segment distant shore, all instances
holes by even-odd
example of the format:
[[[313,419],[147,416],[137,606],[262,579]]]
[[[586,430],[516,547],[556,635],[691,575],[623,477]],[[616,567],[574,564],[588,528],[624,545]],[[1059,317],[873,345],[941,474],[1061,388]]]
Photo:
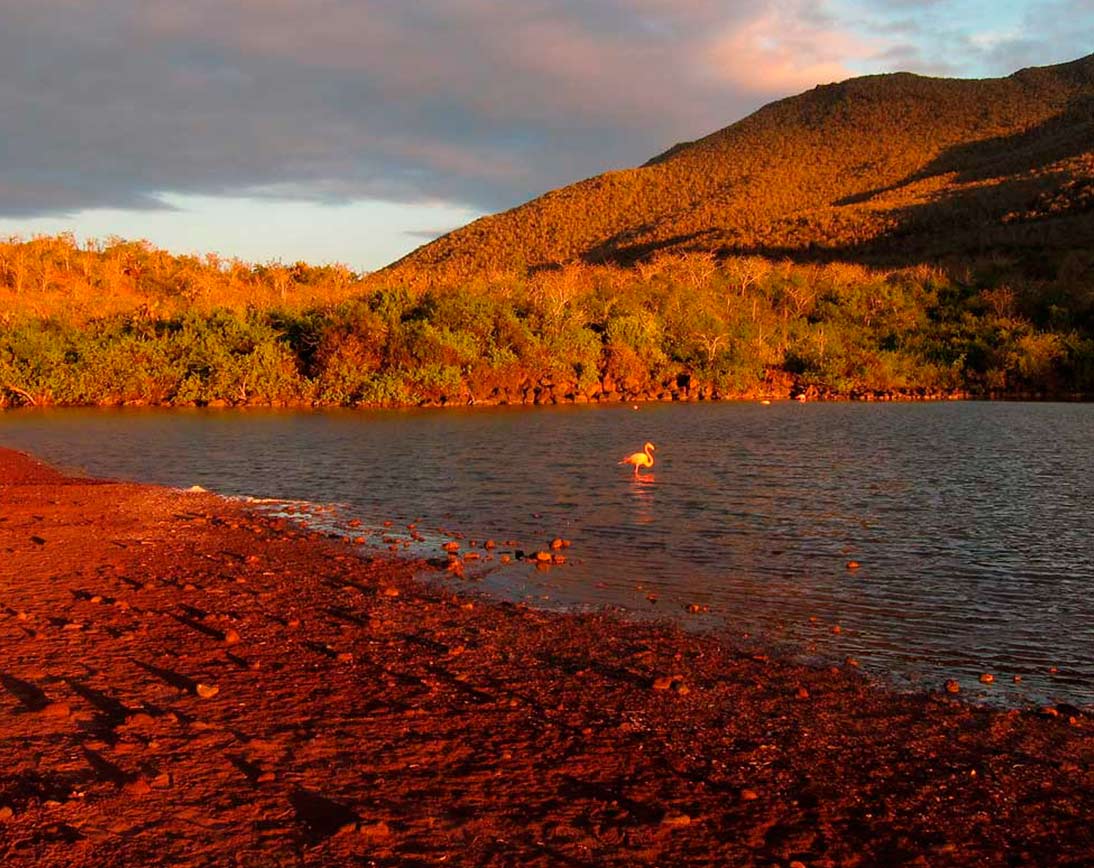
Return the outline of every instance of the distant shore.
[[[458,864],[462,865],[931,865],[1080,864],[1094,851],[1094,718],[1068,705],[1014,712],[977,708],[943,693],[897,694],[867,683],[852,666],[818,669],[776,660],[662,624],[629,623],[607,614],[559,615],[481,599],[467,581],[429,588],[414,580],[414,563],[360,559],[351,546],[206,493],[66,477],[28,456],[0,448],[0,730],[0,862],[6,866]]]
[[[149,402],[141,400],[107,401],[96,403],[36,403],[16,395],[5,399],[0,388],[0,410],[144,407],[163,409],[235,409],[260,408],[312,410],[363,409],[421,409],[562,406],[676,403],[694,404],[709,403],[745,403],[789,401],[827,403],[908,403],[974,401],[1007,402],[1057,402],[1080,403],[1094,400],[1093,394],[1070,392],[1051,393],[1031,392],[979,394],[962,391],[948,392],[872,392],[838,393],[808,389],[800,391],[772,393],[762,392],[729,395],[711,394],[662,394],[631,396],[618,394],[590,396],[584,395],[540,396],[443,400],[398,403],[386,402],[363,402],[347,405],[301,400],[251,400],[235,402],[221,399],[191,402]]]

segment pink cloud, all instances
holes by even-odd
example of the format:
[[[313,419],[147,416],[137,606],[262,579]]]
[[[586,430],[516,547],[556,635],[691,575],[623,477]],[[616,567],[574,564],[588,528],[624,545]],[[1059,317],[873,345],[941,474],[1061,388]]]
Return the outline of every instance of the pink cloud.
[[[699,54],[707,73],[728,87],[765,95],[790,95],[817,84],[846,79],[854,75],[853,63],[875,56],[881,47],[878,43],[868,41],[822,17],[807,13],[817,5],[797,0],[769,4],[748,20],[734,23],[713,37]]]

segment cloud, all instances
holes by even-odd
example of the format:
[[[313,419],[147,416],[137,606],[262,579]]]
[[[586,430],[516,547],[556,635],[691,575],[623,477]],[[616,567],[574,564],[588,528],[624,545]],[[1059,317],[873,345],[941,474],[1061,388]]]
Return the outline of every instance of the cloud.
[[[793,93],[816,84],[840,80],[853,76],[849,63],[869,57],[877,51],[876,46],[842,29],[829,17],[819,13],[816,4],[800,2],[774,3],[755,17],[734,23],[712,39],[705,52],[705,63],[731,87],[766,95]]]
[[[859,20],[859,28],[886,47],[857,66],[860,70],[887,71],[898,69],[932,75],[985,77],[1006,76],[1023,67],[1052,65],[1088,55],[1094,45],[1094,0],[952,0],[923,3],[906,0],[840,0],[847,3],[847,17]]]
[[[166,209],[171,195],[269,197],[331,204],[373,198],[404,202],[452,202],[487,211],[507,207],[552,187],[614,167],[636,165],[677,141],[710,133],[775,97],[897,62],[941,69],[941,51],[930,48],[931,20],[902,0],[875,1],[868,16],[850,0],[727,2],[723,0],[419,0],[142,0],[0,0],[0,214],[57,214],[91,208]],[[1027,27],[1025,40],[975,44],[961,26],[945,30],[941,46],[968,51],[975,61],[992,66],[1033,56],[1051,39],[1092,42],[1089,26]],[[1045,0],[1055,14],[1089,12],[1090,0]]]
[[[994,74],[1003,75],[1021,68],[1068,61],[1090,54],[1094,49],[1094,0],[1041,0],[1027,6],[1015,26],[999,31],[989,31],[973,44],[984,65]]]
[[[96,206],[155,207],[160,191],[292,194],[319,200],[375,196],[406,200],[455,199],[489,207],[511,202],[614,159],[640,159],[660,145],[670,129],[697,122],[645,59],[668,60],[665,39],[633,44],[602,20],[535,1],[499,15],[496,5],[471,1],[416,4],[231,0],[175,2],[37,0],[33,5],[5,0],[0,3],[0,113],[4,126],[0,166],[0,208],[9,213],[37,213]]]
[[[441,229],[412,229],[404,230],[403,235],[426,242],[434,240],[455,230],[460,228],[460,224]]]

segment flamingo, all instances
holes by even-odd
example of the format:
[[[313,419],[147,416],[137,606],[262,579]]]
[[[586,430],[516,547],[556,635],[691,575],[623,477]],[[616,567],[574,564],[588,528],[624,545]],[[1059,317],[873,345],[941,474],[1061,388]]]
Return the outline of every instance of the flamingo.
[[[652,468],[654,464],[654,457],[652,454],[656,447],[651,442],[646,442],[643,447],[643,451],[637,452],[623,458],[618,464],[630,464],[634,466],[634,473],[635,477],[639,477],[639,469],[643,467],[648,467]]]

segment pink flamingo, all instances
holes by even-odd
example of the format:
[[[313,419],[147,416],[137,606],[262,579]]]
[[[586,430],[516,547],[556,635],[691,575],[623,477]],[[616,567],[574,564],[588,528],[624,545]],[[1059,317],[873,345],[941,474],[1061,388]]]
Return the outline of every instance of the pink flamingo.
[[[656,447],[650,442],[646,442],[643,447],[643,451],[636,452],[623,458],[618,464],[630,464],[634,466],[634,475],[638,478],[640,468],[644,467],[651,468],[654,466],[654,457],[652,453]]]

